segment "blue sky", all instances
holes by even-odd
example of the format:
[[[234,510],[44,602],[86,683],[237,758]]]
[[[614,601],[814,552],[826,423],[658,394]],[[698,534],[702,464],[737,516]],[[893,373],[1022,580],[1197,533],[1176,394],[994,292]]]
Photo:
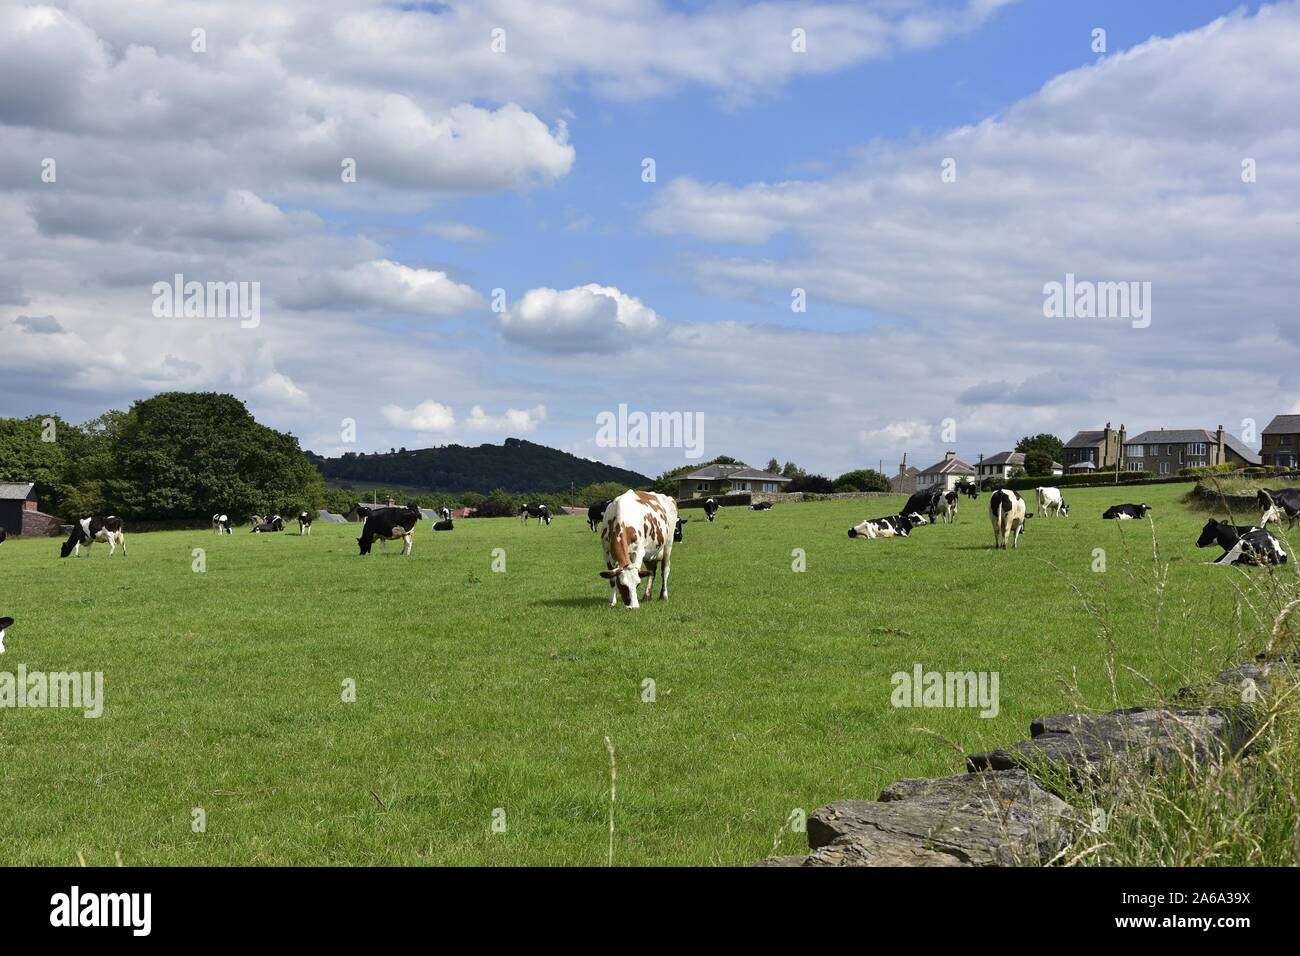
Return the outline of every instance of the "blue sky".
[[[618,405],[705,415],[705,457],[726,453],[759,463],[774,455],[831,474],[901,457],[924,465],[950,447],[971,461],[1042,429],[1064,436],[1103,424],[1248,429],[1296,406],[1287,325],[1293,315],[1296,182],[1297,4],[920,0],[849,4],[484,3],[392,6],[331,2],[209,9],[187,3],[134,5],[129,16],[103,3],[0,4],[0,215],[8,224],[0,248],[0,413],[87,417],[170,387],[233,391],[263,419],[323,453],[523,437],[652,473],[684,462],[682,449],[598,447],[594,416]],[[1152,282],[1155,303],[1151,328],[1045,319],[1041,288],[1071,272],[1101,282]],[[260,282],[264,308],[256,329],[214,318],[160,319],[149,312],[151,285],[180,271],[204,280]],[[358,183],[339,183],[339,159],[357,158]],[[790,28],[806,27],[807,53],[789,51]],[[958,182],[940,185],[939,162],[955,157]],[[59,160],[57,183],[38,179],[45,158]],[[1241,182],[1244,158],[1260,162],[1258,182]],[[808,311],[790,311],[793,287],[806,289]],[[495,288],[506,290],[507,315],[488,308]],[[355,447],[341,440],[342,420],[358,422]],[[655,159],[657,182],[641,182],[642,158]],[[487,49],[493,28],[505,29],[505,52]],[[1093,28],[1106,30],[1106,54],[1091,51]],[[194,28],[206,30],[204,51],[191,48]]]

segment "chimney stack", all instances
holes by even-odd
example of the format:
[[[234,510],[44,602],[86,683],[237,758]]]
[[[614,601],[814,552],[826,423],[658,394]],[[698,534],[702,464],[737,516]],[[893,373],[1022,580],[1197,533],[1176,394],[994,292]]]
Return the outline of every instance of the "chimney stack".
[[[945,461],[953,461],[956,457],[956,452],[951,450],[946,452]]]

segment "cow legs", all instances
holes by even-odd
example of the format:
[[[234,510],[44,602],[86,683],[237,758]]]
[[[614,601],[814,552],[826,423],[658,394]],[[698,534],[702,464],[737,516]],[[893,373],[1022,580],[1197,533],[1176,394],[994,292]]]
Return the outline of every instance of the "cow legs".
[[[668,599],[668,581],[670,569],[670,558],[666,556],[662,562],[660,593],[659,598],[665,601]]]
[[[646,583],[644,599],[648,601],[651,599],[654,581],[659,566],[659,562],[653,562],[647,561],[646,565],[650,573]]]
[[[413,534],[409,532],[403,536],[404,544],[403,554],[409,556],[412,550]]]
[[[610,599],[609,606],[614,608],[617,604],[617,600],[618,596],[617,591],[616,578],[610,578]]]

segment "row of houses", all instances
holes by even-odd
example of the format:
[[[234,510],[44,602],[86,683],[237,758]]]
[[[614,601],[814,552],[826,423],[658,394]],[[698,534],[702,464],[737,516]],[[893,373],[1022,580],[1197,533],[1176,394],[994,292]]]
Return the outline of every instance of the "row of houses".
[[[1259,453],[1220,425],[1214,432],[1203,428],[1179,429],[1160,427],[1130,437],[1122,423],[1117,431],[1108,421],[1101,430],[1078,431],[1065,445],[1061,462],[1052,462],[1052,475],[1115,470],[1172,476],[1184,468],[1229,464],[1239,466],[1260,465],[1296,467],[1300,456],[1300,415],[1277,415],[1263,431]],[[989,478],[1007,478],[1025,463],[1024,453],[1005,451],[986,456],[982,454],[973,466],[949,450],[944,459],[922,470],[907,465],[905,456],[891,482],[896,493],[910,493],[938,485],[947,490],[968,480],[981,482]]]

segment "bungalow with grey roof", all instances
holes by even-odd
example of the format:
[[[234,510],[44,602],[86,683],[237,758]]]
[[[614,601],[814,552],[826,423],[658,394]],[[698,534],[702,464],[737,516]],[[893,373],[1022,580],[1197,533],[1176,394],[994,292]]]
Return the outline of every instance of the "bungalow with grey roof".
[[[747,492],[779,492],[792,480],[781,475],[738,464],[712,464],[678,477],[678,499]]]

